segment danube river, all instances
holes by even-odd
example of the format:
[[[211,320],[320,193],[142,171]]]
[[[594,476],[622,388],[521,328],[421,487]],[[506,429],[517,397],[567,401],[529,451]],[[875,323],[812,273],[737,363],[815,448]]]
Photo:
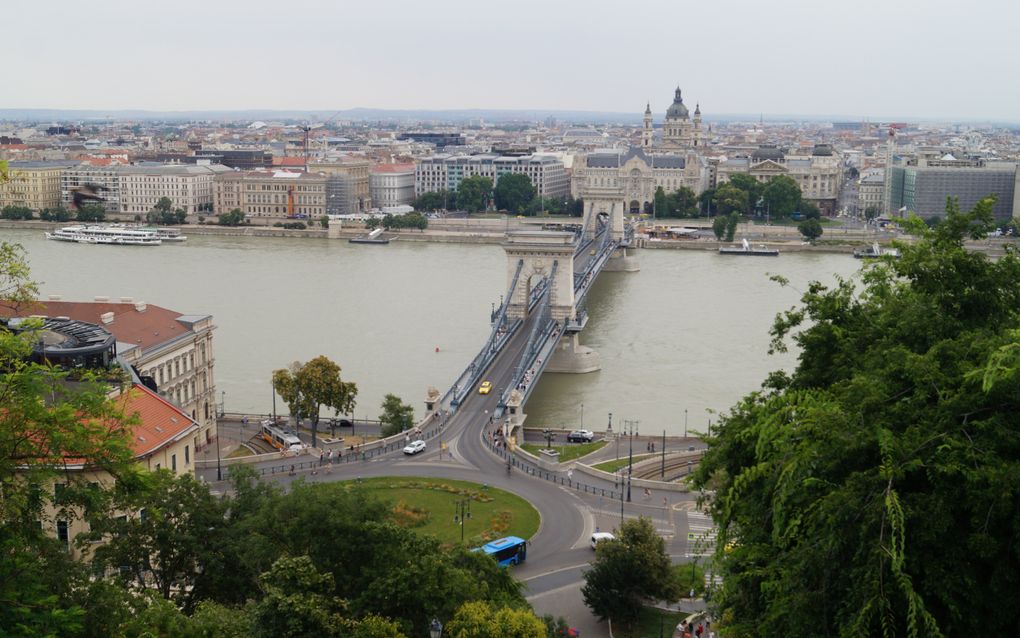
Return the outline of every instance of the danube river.
[[[268,414],[272,407],[271,370],[323,354],[342,365],[344,379],[358,383],[357,418],[377,418],[384,393],[395,393],[421,413],[429,385],[445,390],[487,338],[489,313],[507,286],[506,259],[500,246],[398,242],[376,247],[323,239],[193,236],[184,244],[143,247],[82,245],[44,240],[42,230],[2,230],[0,238],[24,244],[42,296],[61,295],[64,300],[92,300],[94,296],[128,297],[188,314],[212,314],[215,322],[216,385],[227,410]],[[603,370],[585,375],[545,374],[526,408],[528,426],[603,429],[611,411],[615,429],[623,419],[639,421],[641,432],[683,434],[685,413],[690,429],[704,430],[712,411],[725,411],[744,394],[757,388],[770,370],[795,365],[795,355],[767,356],[769,327],[776,313],[792,306],[811,279],[832,283],[834,274],[850,277],[861,264],[846,254],[791,253],[775,258],[723,257],[711,252],[676,250],[640,250],[635,253],[642,269],[637,273],[602,273],[588,299],[589,322],[580,340],[600,353]],[[781,274],[791,282],[786,289],[769,281],[768,273]]]

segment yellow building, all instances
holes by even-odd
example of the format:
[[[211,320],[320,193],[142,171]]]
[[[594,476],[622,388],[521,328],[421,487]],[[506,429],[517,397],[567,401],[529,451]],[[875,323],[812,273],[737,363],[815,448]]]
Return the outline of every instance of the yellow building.
[[[15,161],[8,164],[6,182],[0,181],[0,208],[8,206],[18,206],[27,207],[35,211],[61,206],[61,175],[62,171],[78,164],[72,161]]]
[[[370,190],[370,173],[372,162],[365,158],[352,156],[344,156],[336,159],[316,161],[308,165],[309,172],[323,174],[329,177],[343,177],[347,185],[338,186],[338,192],[346,201],[340,208],[342,213],[358,213],[370,210],[372,206]],[[328,200],[326,208],[332,208]]]

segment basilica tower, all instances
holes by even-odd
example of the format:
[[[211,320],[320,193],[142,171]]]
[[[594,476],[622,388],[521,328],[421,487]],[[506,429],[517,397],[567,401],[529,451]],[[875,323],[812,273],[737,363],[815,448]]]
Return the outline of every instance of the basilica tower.
[[[646,150],[650,149],[652,145],[653,133],[652,114],[649,102],[646,106],[646,110],[644,116],[641,143],[641,147]]]
[[[681,90],[678,85],[675,92],[674,101],[668,109],[665,117],[662,149],[666,150],[681,151],[693,149],[695,145],[695,137],[694,133],[695,125],[690,118],[688,109],[683,102]],[[700,130],[700,109],[696,114],[697,125]]]

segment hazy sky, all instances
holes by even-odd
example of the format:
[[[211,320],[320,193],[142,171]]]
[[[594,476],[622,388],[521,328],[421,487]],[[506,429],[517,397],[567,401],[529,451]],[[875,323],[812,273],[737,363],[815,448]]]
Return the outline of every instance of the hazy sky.
[[[36,0],[3,3],[3,71],[0,75],[0,108],[152,109],[157,110],[271,108],[297,109],[390,108],[526,108],[641,112],[647,99],[659,120],[679,83],[690,106],[700,101],[704,113],[827,114],[980,118],[1020,121],[1020,0],[766,0],[563,1],[555,0],[420,0],[416,1],[218,0]]]

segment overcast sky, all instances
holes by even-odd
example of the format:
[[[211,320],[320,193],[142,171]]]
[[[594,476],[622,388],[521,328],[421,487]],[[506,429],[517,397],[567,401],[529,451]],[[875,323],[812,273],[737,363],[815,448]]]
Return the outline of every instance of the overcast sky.
[[[357,107],[408,109],[518,108],[641,112],[648,99],[659,120],[679,83],[687,104],[701,103],[703,113],[819,114],[1020,120],[1020,0],[863,0],[855,2],[820,0],[582,0],[425,1],[207,0],[36,0],[3,3],[3,70],[0,74],[0,108],[152,109],[157,110],[238,109],[341,109]]]

